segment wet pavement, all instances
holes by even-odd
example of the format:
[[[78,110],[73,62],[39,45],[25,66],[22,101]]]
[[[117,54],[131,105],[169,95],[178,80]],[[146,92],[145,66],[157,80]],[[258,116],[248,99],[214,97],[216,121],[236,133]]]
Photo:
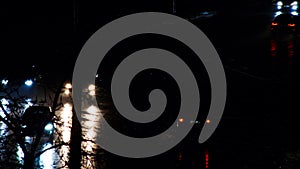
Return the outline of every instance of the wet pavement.
[[[299,59],[300,55],[299,50],[300,45],[299,40],[299,34],[295,35],[289,34],[281,34],[274,36],[270,35],[269,27],[275,12],[270,9],[259,14],[255,13],[242,17],[237,16],[233,19],[228,18],[228,24],[224,24],[222,28],[214,31],[221,32],[210,39],[215,45],[224,64],[228,82],[228,103],[221,123],[212,141],[212,148],[215,153],[216,161],[212,162],[213,168],[280,168],[285,155],[290,151],[297,151],[299,148],[299,141],[300,137],[298,133],[300,120],[297,113],[299,109],[297,102],[300,91],[299,66]],[[213,31],[205,25],[204,31],[209,35]],[[218,24],[223,22],[215,22]]]
[[[183,143],[172,150],[156,158],[144,159],[128,159],[108,154],[110,164],[108,168],[115,168],[120,165],[124,168],[154,168],[159,165],[162,168],[178,168],[199,169],[203,168],[222,169],[262,169],[297,168],[297,153],[291,153],[296,152],[300,149],[300,136],[298,133],[300,126],[298,99],[300,92],[300,73],[299,66],[300,34],[295,35],[289,34],[280,34],[273,37],[270,33],[270,24],[275,15],[275,11],[270,8],[263,11],[250,13],[251,11],[242,15],[224,15],[213,17],[207,20],[193,20],[193,22],[203,30],[215,46],[223,62],[228,82],[228,99],[223,118],[217,130],[210,140],[205,145],[200,145],[196,142],[197,136],[191,134]],[[288,154],[292,154],[294,161],[287,165]],[[191,133],[197,133],[197,127]]]

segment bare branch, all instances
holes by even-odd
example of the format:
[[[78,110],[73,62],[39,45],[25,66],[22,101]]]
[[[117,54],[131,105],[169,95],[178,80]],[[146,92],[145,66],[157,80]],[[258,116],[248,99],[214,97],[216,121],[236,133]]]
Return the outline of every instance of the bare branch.
[[[37,153],[36,154],[34,157],[35,158],[39,157],[41,155],[45,152],[52,149],[61,147],[61,146],[65,145],[69,145],[69,143],[64,142],[60,144],[57,144],[46,149],[44,149],[44,150]]]

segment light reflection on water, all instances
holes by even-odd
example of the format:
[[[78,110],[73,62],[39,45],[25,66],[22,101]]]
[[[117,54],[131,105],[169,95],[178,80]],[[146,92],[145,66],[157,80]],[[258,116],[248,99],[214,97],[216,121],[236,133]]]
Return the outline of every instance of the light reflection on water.
[[[82,142],[82,150],[87,154],[82,157],[81,165],[83,169],[92,168],[97,168],[96,160],[94,154],[95,154],[94,150],[98,148],[94,142],[97,136],[97,132],[100,128],[101,112],[98,107],[91,105],[93,106],[85,106],[84,110],[85,112],[81,117],[86,120],[82,122],[82,129],[83,137],[85,141]],[[64,145],[57,149],[52,149],[45,152],[39,159],[39,166],[43,168],[52,169],[57,168],[68,169],[69,155],[70,151],[70,147],[68,145]],[[57,111],[57,115],[58,119],[61,124],[56,126],[58,133],[54,140],[54,145],[56,141],[61,139],[64,143],[69,143],[71,139],[72,115],[72,104],[67,102],[61,110]],[[47,148],[52,147],[52,144],[48,143],[42,147]],[[57,165],[52,165],[58,161],[59,161]]]
[[[196,150],[193,152],[185,152],[184,150],[180,150],[178,154],[177,165],[176,169],[184,169],[188,168],[199,169],[207,169],[212,168],[210,165],[210,153],[209,149],[202,149],[200,150]]]
[[[292,40],[288,41],[287,50],[288,48],[288,56],[289,58],[293,58],[295,53],[294,48],[295,50],[294,42],[295,41]]]
[[[69,145],[61,145],[59,144],[70,143],[71,139],[72,117],[72,102],[70,98],[64,97],[63,99],[65,103],[63,107],[56,111],[56,115],[57,121],[54,125],[55,131],[53,135],[53,140],[48,136],[43,136],[41,139],[40,144],[36,153],[43,152],[39,157],[35,159],[35,168],[53,169],[57,168],[64,169],[69,169],[68,163],[69,161],[70,149]],[[97,168],[95,160],[95,151],[99,150],[99,146],[97,146],[94,142],[97,137],[97,132],[100,127],[99,123],[101,119],[100,110],[97,108],[99,107],[87,105],[84,109],[85,113],[83,115],[83,117],[88,120],[82,123],[82,128],[84,141],[82,143],[82,150],[87,154],[82,156],[82,168]],[[20,164],[24,164],[24,154],[20,146],[13,144],[13,149],[15,149],[15,158]],[[0,122],[0,133],[2,137],[4,132],[7,126]],[[31,144],[35,137],[30,137],[26,136],[25,140],[27,144]],[[90,96],[94,96],[93,92],[89,91]],[[90,87],[89,90],[96,90]],[[44,152],[42,151],[47,150]]]
[[[270,48],[271,55],[272,57],[276,57],[277,55],[277,44],[276,40],[272,39],[271,42],[271,50]]]
[[[96,141],[97,136],[97,132],[98,132],[100,128],[101,112],[101,111],[97,106],[91,105],[90,107],[86,106],[85,110],[85,114],[82,114],[82,119],[86,119],[82,122],[82,128],[84,139],[87,141],[82,142],[82,147],[84,151],[88,154],[95,154],[94,150],[97,149],[97,145],[92,142]],[[82,169],[91,168],[96,168],[97,165],[96,162],[95,156],[91,155],[85,155],[87,156],[83,156],[82,163]]]
[[[207,149],[205,152],[205,168],[208,169],[209,167],[209,153]]]
[[[82,107],[85,113],[82,114],[82,119],[87,119],[82,121],[82,131],[84,140],[81,145],[83,151],[87,154],[82,155],[81,168],[84,169],[100,168],[100,164],[96,163],[95,151],[99,150],[99,146],[94,143],[94,142],[98,136],[97,134],[100,129],[101,121],[104,118],[102,113],[106,110],[100,110],[97,106],[91,105],[87,105]],[[44,152],[37,160],[37,168],[52,169],[60,168],[65,169],[69,168],[68,164],[69,160],[70,146],[65,145],[57,148],[50,149]],[[72,103],[65,103],[61,110],[57,111],[57,115],[60,125],[55,125],[55,127],[59,133],[57,136],[54,136],[54,141],[45,143],[41,146],[41,150],[44,150],[56,145],[58,140],[60,139],[64,142],[68,143],[71,139],[72,113]],[[209,165],[209,156],[208,151],[202,153],[197,155],[197,159],[193,160],[193,165],[195,162],[195,168],[201,169],[206,168],[211,168]],[[183,163],[190,162],[190,155],[180,152],[178,159],[173,162],[177,163]],[[21,149],[19,149],[19,161],[23,158]]]
[[[59,113],[59,118],[62,123],[62,127],[58,129],[60,130],[58,131],[61,131],[62,137],[63,142],[67,142],[66,143],[70,141],[71,135],[72,118],[72,108],[71,104],[67,103],[64,106],[62,111],[60,112]]]
[[[54,150],[56,149],[50,149],[44,152],[44,153],[40,155],[39,160],[39,167],[43,168],[44,169],[51,169],[56,168],[55,162],[57,161],[59,157],[56,151]],[[53,146],[51,143],[46,143],[45,145],[44,143],[42,150],[44,150]]]
[[[277,59],[286,60],[288,64],[292,65],[294,63],[295,51],[295,38],[290,36],[286,36],[281,37],[278,37],[274,39],[271,39],[270,48],[270,53],[272,57],[272,58]]]
[[[82,124],[82,129],[85,136],[87,140],[95,141],[95,140],[97,136],[97,131],[99,130],[100,126],[99,121],[100,123],[100,111],[96,106],[92,105],[86,109],[86,114],[82,114],[82,118],[85,119],[86,119]]]
[[[62,109],[62,110],[58,112],[58,117],[62,125],[58,127],[58,131],[61,132],[62,140],[65,143],[69,143],[71,138],[72,117],[72,106],[70,103],[66,103]],[[59,148],[59,152],[60,162],[59,164],[60,168],[67,169],[68,167],[69,155],[70,149],[68,145],[64,145]],[[55,138],[58,139],[59,141],[59,138]]]
[[[57,111],[57,116],[60,123],[60,125],[55,125],[58,132],[58,133],[54,134],[54,139],[53,143],[48,141],[50,139],[42,137],[40,149],[37,151],[42,151],[48,149],[48,150],[41,154],[36,160],[36,168],[50,169],[54,169],[58,168],[63,169],[68,169],[69,167],[68,168],[69,155],[70,149],[68,145],[64,145],[60,146],[57,148],[50,148],[57,144],[64,143],[69,143],[71,136],[72,114],[72,106],[70,103],[66,103],[61,109]],[[18,159],[22,164],[23,162],[24,154],[19,145],[18,148],[18,152],[17,150]],[[26,140],[31,140],[28,138],[26,138]]]
[[[18,160],[22,165],[23,162],[24,154],[20,146],[18,146],[17,149],[17,154]]]

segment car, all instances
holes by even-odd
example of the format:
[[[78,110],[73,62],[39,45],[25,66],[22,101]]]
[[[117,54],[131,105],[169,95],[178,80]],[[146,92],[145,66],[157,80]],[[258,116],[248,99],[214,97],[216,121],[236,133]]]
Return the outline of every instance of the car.
[[[292,0],[281,0],[273,2],[275,3],[277,9],[280,10],[284,10],[297,11],[298,9],[298,1]]]
[[[282,11],[297,12],[298,10],[298,1],[292,0],[282,0],[278,1],[275,1],[274,3],[276,7],[277,10]]]
[[[23,135],[26,136],[34,137],[41,129],[41,127],[45,127],[44,128],[43,134],[50,136],[52,135],[54,127],[51,121],[51,112],[49,107],[45,106],[30,106],[30,107],[26,109],[22,117]]]
[[[284,14],[281,14],[275,17],[272,22],[271,24],[271,28],[270,29],[272,33],[296,33],[299,29],[299,21],[298,17],[288,13]]]

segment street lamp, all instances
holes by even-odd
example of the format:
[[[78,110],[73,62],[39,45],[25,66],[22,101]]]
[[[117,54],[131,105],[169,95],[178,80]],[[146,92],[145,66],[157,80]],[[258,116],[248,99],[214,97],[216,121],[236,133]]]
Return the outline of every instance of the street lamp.
[[[65,86],[66,89],[71,89],[72,87],[71,83],[67,83]]]
[[[30,79],[29,79],[25,81],[25,85],[30,87],[31,86],[33,85],[33,81]]]
[[[8,84],[8,80],[4,79],[3,78],[2,83],[3,85],[7,85]]]
[[[72,86],[71,83],[67,83],[65,86],[64,94],[66,95],[70,95],[71,93]]]

